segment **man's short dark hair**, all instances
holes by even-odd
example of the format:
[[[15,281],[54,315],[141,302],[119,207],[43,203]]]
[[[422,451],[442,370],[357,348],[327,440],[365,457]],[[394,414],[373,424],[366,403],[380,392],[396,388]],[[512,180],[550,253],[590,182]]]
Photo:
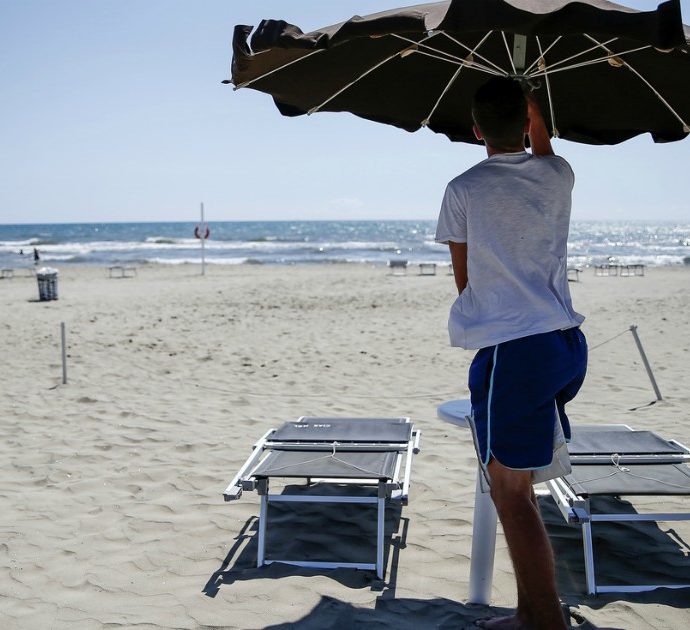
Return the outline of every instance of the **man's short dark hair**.
[[[479,88],[474,96],[472,106],[472,115],[474,122],[488,145],[497,148],[513,148],[524,145],[524,127],[527,116],[527,101],[520,84],[514,79],[507,77],[494,77]]]

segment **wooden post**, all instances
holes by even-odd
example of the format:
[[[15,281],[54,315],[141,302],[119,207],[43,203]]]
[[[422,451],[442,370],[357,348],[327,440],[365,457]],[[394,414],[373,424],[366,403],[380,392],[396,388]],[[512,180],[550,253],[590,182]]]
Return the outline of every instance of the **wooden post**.
[[[66,336],[65,323],[61,322],[60,326],[61,332],[61,343],[62,365],[62,384],[67,384],[67,374],[66,351]]]

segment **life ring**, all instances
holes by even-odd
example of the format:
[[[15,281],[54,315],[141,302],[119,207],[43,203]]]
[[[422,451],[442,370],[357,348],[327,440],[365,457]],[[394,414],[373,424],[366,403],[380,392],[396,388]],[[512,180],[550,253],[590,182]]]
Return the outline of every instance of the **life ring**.
[[[207,225],[203,237],[201,235],[199,226],[196,226],[194,232],[194,236],[198,239],[204,239],[204,240],[208,239],[210,234],[210,230]]]

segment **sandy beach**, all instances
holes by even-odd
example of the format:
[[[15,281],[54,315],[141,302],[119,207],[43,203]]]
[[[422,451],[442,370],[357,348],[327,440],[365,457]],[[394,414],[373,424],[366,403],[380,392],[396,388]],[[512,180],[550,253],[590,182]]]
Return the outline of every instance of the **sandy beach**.
[[[435,407],[446,400],[469,397],[465,377],[473,353],[449,347],[445,320],[456,289],[444,268],[435,276],[390,275],[386,268],[363,265],[211,266],[203,278],[197,265],[141,266],[135,278],[111,279],[103,268],[66,266],[60,270],[58,302],[39,302],[35,277],[0,279],[1,330],[0,478],[0,626],[4,629],[73,628],[467,628],[476,619],[515,605],[514,581],[505,543],[499,529],[491,609],[467,604],[476,462],[468,432],[438,420]],[[221,493],[264,431],[300,416],[410,416],[423,433],[422,451],[415,461],[409,505],[388,515],[390,535],[385,581],[354,570],[317,571],[279,565],[255,569],[258,496],[248,492],[240,501],[224,504]],[[590,268],[570,287],[576,309],[587,317],[583,328],[591,348],[588,381],[568,412],[573,423],[624,423],[690,444],[690,267],[649,268],[644,277],[596,277]],[[587,597],[579,529],[565,525],[550,497],[541,502],[557,557],[559,587],[574,627],[637,630],[680,629],[690,627],[690,589]],[[607,582],[690,582],[690,522],[600,526],[598,577]],[[287,525],[275,544],[325,545],[337,539],[338,554],[359,554],[372,538],[355,511],[339,512],[312,507],[302,519],[283,513],[276,520]],[[636,324],[664,399],[657,403],[630,332]],[[59,323],[66,322],[68,349],[68,384],[62,384]],[[687,498],[642,501],[659,509],[690,511]]]

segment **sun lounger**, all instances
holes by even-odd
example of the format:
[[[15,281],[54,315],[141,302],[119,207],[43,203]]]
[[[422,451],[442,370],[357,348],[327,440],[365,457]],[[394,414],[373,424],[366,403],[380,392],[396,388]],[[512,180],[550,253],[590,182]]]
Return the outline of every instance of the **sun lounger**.
[[[122,278],[133,277],[137,275],[137,268],[133,266],[118,265],[108,266],[109,274],[109,278]]]
[[[645,264],[628,264],[620,267],[620,277],[633,276],[645,276]]]
[[[567,278],[569,282],[579,282],[579,276],[582,270],[578,268],[573,267],[569,267],[568,269],[567,267]]]
[[[581,525],[583,539],[587,588],[589,594],[612,592],[638,592],[660,588],[690,588],[690,583],[670,585],[600,585],[596,584],[594,554],[592,539],[592,523],[597,522],[650,521],[671,521],[690,520],[690,513],[601,513],[592,508],[597,496],[620,496],[633,497],[646,495],[661,496],[667,495],[690,496],[690,468],[686,462],[690,461],[690,449],[674,440],[666,440],[649,431],[635,431],[625,425],[573,426],[573,438],[568,446],[572,468],[570,475],[546,483],[566,522]]]
[[[595,266],[595,276],[618,276],[619,268],[619,264],[600,264]]]
[[[295,422],[286,422],[281,428],[269,430],[254,446],[252,453],[223,493],[226,501],[238,500],[244,491],[256,490],[261,499],[258,538],[257,566],[279,562],[305,567],[328,568],[342,567],[373,570],[382,580],[384,572],[384,521],[386,502],[393,501],[407,504],[411,474],[412,456],[419,452],[421,432],[414,428],[409,418],[337,418],[301,417]],[[268,504],[281,502],[344,503],[377,505],[377,531],[376,562],[327,562],[282,558],[266,558],[266,541],[268,533]],[[315,495],[311,493],[269,493],[269,484],[273,479],[305,479],[307,486],[328,486],[328,493]],[[376,496],[372,496],[371,488],[376,489]]]
[[[436,267],[437,267],[436,263],[419,263],[419,275],[436,275]]]
[[[388,263],[391,275],[406,275],[408,262],[407,260],[395,259],[391,259]]]
[[[4,269],[0,269],[0,278],[3,279],[10,279],[14,277],[14,269],[10,268],[2,268]]]

